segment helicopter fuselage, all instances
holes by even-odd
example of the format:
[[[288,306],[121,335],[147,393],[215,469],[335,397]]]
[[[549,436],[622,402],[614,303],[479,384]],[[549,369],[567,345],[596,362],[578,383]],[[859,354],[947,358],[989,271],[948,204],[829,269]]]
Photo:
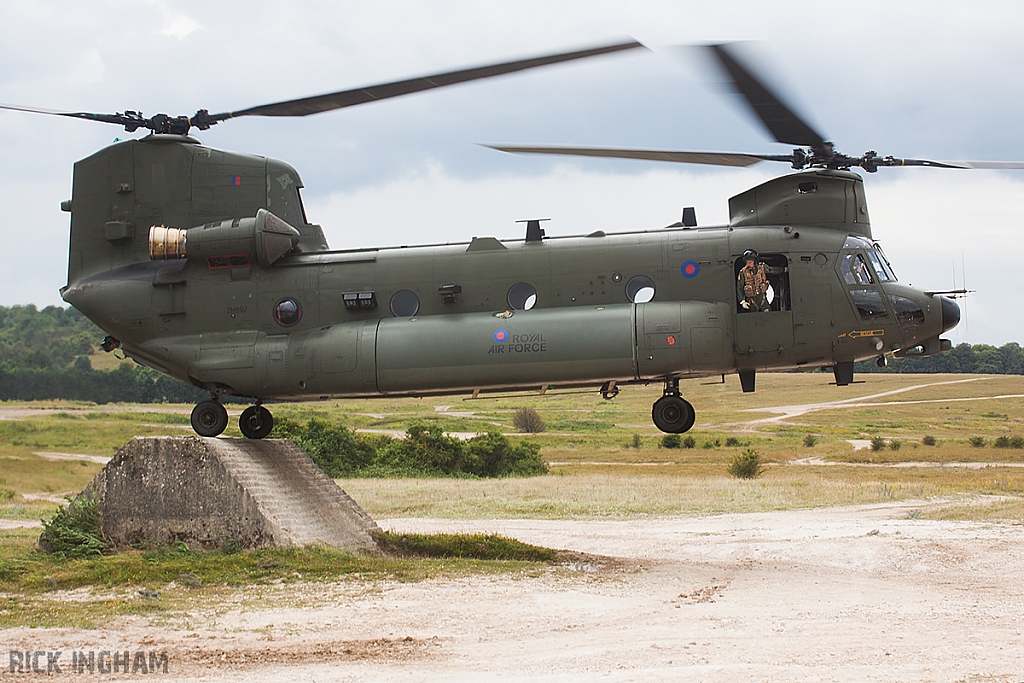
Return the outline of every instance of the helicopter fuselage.
[[[832,366],[839,384],[849,383],[856,359],[937,352],[950,345],[938,335],[956,324],[960,313],[951,300],[900,284],[871,237],[861,178],[851,172],[814,170],[777,178],[730,200],[730,225],[544,238],[536,225],[523,241],[478,237],[466,243],[330,251],[318,226],[308,224],[300,203],[298,174],[283,162],[213,150],[183,136],[155,136],[112,146],[76,164],[68,283],[61,295],[118,341],[128,356],[161,372],[220,394],[283,400],[354,396],[416,395],[600,385],[605,393],[628,383],[665,381],[668,396],[684,378],[737,373],[751,391],[756,370]],[[748,249],[771,271],[766,310],[747,310],[737,283]]]

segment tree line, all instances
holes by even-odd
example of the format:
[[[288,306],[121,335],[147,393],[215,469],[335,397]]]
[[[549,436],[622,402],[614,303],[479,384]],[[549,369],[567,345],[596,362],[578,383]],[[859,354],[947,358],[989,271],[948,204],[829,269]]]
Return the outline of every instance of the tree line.
[[[206,391],[160,374],[142,366],[122,364],[109,371],[93,369],[89,356],[99,352],[99,345],[105,333],[75,309],[52,306],[39,310],[33,305],[0,307],[0,400],[34,400],[57,399],[90,401],[101,404],[112,402],[197,402],[209,397]]]
[[[855,365],[855,372],[912,373],[1011,374],[1016,375],[1024,374],[1024,351],[1018,343],[1013,342],[997,347],[985,344],[975,344],[961,343],[949,351],[927,357],[890,358],[887,367],[879,368],[873,360],[860,362]]]

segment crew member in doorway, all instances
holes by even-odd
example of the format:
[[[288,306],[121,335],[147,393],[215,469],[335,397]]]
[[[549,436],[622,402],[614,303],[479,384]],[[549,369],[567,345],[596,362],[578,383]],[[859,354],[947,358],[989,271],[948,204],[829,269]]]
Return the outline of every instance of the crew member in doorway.
[[[761,262],[757,252],[753,250],[746,250],[743,255],[745,266],[740,270],[737,280],[737,298],[743,311],[755,311],[766,312],[770,310],[770,303],[767,297],[770,284],[767,276],[780,274],[786,271],[786,268],[767,265]]]

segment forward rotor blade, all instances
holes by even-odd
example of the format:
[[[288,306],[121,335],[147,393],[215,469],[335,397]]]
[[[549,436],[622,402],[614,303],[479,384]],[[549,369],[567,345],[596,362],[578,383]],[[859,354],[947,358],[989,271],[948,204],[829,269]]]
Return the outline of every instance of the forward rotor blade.
[[[816,149],[823,147],[825,143],[824,137],[816,131],[779,98],[775,93],[746,66],[737,57],[725,44],[708,46],[728,75],[737,92],[742,95],[753,111],[755,115],[765,126],[776,141],[787,144],[810,147]]]
[[[563,155],[647,160],[738,167],[747,167],[764,160],[793,162],[791,155],[762,155],[739,153],[699,152],[589,147],[496,145],[483,145],[496,150],[510,153],[527,154]]]
[[[230,118],[245,116],[279,116],[300,117],[466,82],[568,61],[644,47],[637,40],[600,47],[448,72],[310,97],[257,106],[238,111],[209,115],[208,120],[212,123]]]

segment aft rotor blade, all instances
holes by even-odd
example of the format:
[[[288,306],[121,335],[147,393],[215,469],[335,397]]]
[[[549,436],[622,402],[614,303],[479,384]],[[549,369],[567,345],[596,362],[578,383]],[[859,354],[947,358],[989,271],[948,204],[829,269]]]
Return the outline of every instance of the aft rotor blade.
[[[238,111],[209,115],[208,121],[215,122],[242,116],[277,116],[300,117],[466,82],[573,60],[645,47],[636,40],[588,49],[447,72],[399,81],[253,107]]]
[[[50,115],[84,119],[124,125],[126,117],[120,114],[105,114],[82,112],[67,112],[42,108],[36,108],[16,105],[0,104],[0,109]]]
[[[740,153],[700,152],[592,147],[495,145],[484,145],[499,151],[521,154],[567,155],[576,156],[631,159],[739,167],[746,167],[767,160],[792,162],[791,155],[760,155]]]
[[[708,46],[728,75],[737,92],[742,95],[753,111],[755,115],[766,127],[776,141],[787,144],[809,147],[816,149],[825,146],[825,139],[787,105],[760,79],[724,44]]]

